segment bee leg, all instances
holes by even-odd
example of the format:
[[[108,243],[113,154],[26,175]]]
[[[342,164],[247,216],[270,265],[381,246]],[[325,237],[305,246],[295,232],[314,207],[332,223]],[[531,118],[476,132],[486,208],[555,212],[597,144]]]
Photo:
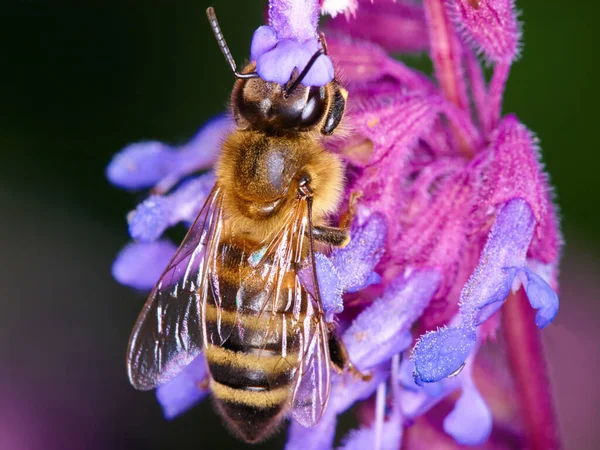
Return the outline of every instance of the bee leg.
[[[362,379],[364,381],[369,381],[372,377],[371,373],[364,374],[354,367],[349,358],[347,350],[343,342],[336,334],[333,330],[330,330],[329,337],[329,347],[330,357],[334,370],[340,374],[347,370],[355,376]]]
[[[314,226],[312,231],[313,237],[315,240],[334,246],[342,248],[346,246],[350,241],[350,237],[348,231],[345,229],[335,227],[321,226]]]

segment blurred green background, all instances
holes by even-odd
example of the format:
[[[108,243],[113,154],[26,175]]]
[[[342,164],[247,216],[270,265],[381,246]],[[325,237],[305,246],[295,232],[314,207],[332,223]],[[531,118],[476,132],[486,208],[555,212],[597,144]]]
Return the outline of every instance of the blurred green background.
[[[125,214],[141,199],[109,186],[103,172],[112,155],[128,143],[148,139],[183,144],[205,120],[224,109],[233,81],[205,18],[205,8],[213,3],[233,54],[239,63],[248,56],[251,33],[262,22],[264,1],[127,1],[46,2],[4,0],[0,9],[0,89],[0,280],[2,287],[0,329],[0,449],[16,449],[152,449],[245,448],[221,426],[208,401],[173,423],[164,421],[152,394],[135,392],[126,382],[124,355],[127,340],[143,299],[111,280],[110,261],[127,240]],[[598,193],[600,155],[597,143],[599,90],[595,88],[599,4],[570,6],[563,1],[528,0],[517,2],[524,25],[524,53],[510,75],[504,111],[514,111],[540,138],[546,165],[556,190],[568,243],[563,268],[563,309],[549,339],[550,353],[563,428],[572,448],[585,449],[585,439],[593,439],[596,432],[586,425],[566,423],[575,410],[597,421],[597,408],[585,408],[562,381],[576,363],[580,370],[599,367],[597,356],[568,361],[573,346],[583,346],[596,354],[594,317],[596,313],[599,242],[596,230],[600,215]],[[284,438],[280,435],[270,446],[280,449]],[[580,393],[580,398],[591,401],[590,394]]]

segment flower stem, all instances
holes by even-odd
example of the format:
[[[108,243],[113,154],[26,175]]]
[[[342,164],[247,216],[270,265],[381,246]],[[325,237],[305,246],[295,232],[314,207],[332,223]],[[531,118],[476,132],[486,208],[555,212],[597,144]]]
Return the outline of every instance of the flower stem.
[[[449,100],[462,109],[468,109],[468,102],[466,92],[466,87],[462,75],[460,46],[457,38],[446,12],[443,0],[424,0],[424,6],[427,20],[429,24],[429,36],[431,48],[431,56],[434,65],[436,76],[440,84],[441,89]]]
[[[436,76],[441,90],[447,99],[463,111],[469,111],[469,105],[465,81],[463,76],[462,59],[462,53],[460,43],[447,14],[444,0],[424,0],[423,4],[428,25],[431,54]],[[453,125],[453,131],[459,147],[464,156],[471,157],[474,153],[474,149],[462,137],[459,130]]]
[[[500,62],[495,66],[489,88],[488,112],[486,115],[486,124],[485,122],[486,131],[491,132],[497,125],[501,115],[503,95],[510,71],[511,65],[510,63]]]
[[[510,294],[503,308],[502,324],[505,337],[507,342],[508,358],[516,388],[521,410],[524,418],[527,437],[527,448],[534,450],[549,450],[562,448],[559,431],[554,409],[545,359],[539,330],[535,324],[535,310],[531,308],[525,296],[524,289],[520,288],[518,292]]]

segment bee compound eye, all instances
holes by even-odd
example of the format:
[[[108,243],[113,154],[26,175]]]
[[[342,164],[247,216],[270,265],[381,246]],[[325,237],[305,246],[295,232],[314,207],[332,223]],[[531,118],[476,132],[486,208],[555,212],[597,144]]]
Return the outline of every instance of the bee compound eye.
[[[311,88],[306,102],[300,117],[300,124],[307,127],[316,124],[321,118],[324,112],[325,103],[325,99],[321,88],[317,87]]]

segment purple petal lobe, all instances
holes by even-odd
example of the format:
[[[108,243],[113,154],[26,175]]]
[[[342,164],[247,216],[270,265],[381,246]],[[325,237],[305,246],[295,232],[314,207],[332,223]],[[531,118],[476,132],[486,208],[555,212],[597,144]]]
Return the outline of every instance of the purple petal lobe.
[[[128,244],[119,254],[113,264],[112,269],[112,276],[120,283],[141,290],[149,290],[153,288],[160,276],[175,253],[177,247],[169,241],[164,240],[148,243],[144,243],[136,242]]]
[[[275,32],[272,27],[268,26],[261,26],[254,32],[251,44],[251,60],[256,61],[260,56],[268,51],[272,50],[277,44],[278,40]]]
[[[463,445],[474,446],[481,445],[486,442],[490,435],[492,430],[492,416],[490,411],[480,394],[472,383],[465,383],[463,386],[463,391],[454,408],[445,419],[443,423],[444,431],[453,437],[457,443]]]
[[[162,408],[165,418],[172,419],[188,410],[202,399],[208,394],[208,390],[199,388],[199,384],[206,378],[207,374],[206,364],[204,356],[200,355],[194,359],[191,363],[176,376],[165,384],[158,387],[156,391],[156,396]]]
[[[511,62],[518,56],[520,31],[513,0],[480,0],[478,8],[473,8],[469,0],[455,0],[450,7],[455,24],[463,36],[463,40],[471,44],[478,52],[483,53],[486,58],[493,62]]]
[[[147,242],[153,241],[160,237],[167,228],[181,222],[191,222],[195,219],[216,181],[214,173],[209,172],[194,179],[188,181],[171,194],[167,196],[152,196],[147,199],[128,215],[128,219],[130,235],[135,239]]]
[[[522,271],[525,275],[527,280],[525,286],[527,296],[532,307],[538,310],[536,314],[536,324],[539,328],[543,328],[552,322],[558,311],[559,305],[559,298],[555,292],[544,279],[525,266]]]
[[[291,79],[293,70],[296,69],[300,72],[305,68],[311,58],[320,47],[319,42],[315,39],[304,42],[299,42],[292,40],[287,39],[280,40],[275,48],[260,55],[257,59],[257,71],[262,79],[283,84],[287,83]],[[325,55],[321,55],[315,62],[301,83],[307,86],[321,86],[326,84],[332,80],[334,76],[334,72],[333,65],[330,58]]]
[[[129,145],[115,156],[107,168],[106,174],[111,183],[119,187],[127,189],[140,189],[156,185],[158,191],[166,192],[182,178],[197,171],[211,167],[214,163],[221,148],[223,137],[232,130],[235,125],[232,118],[228,116],[218,116],[205,124],[189,142],[177,149],[168,146],[159,142],[143,142]]]
[[[435,382],[447,377],[459,370],[476,344],[476,330],[468,325],[459,327],[448,327],[427,333],[419,339],[413,351],[412,357],[415,364],[414,378],[417,384]]]
[[[360,369],[366,369],[390,358],[395,354],[404,350],[408,344],[406,333],[422,313],[435,293],[440,282],[440,274],[435,270],[415,270],[405,275],[400,275],[388,285],[382,296],[371,305],[360,313],[343,335],[343,340],[346,345],[351,359],[356,367]]]
[[[211,168],[215,163],[220,152],[222,143],[224,139],[235,127],[235,123],[232,117],[228,115],[219,115],[206,122],[203,126],[192,138],[191,140],[181,147],[178,153],[178,159],[177,172],[182,177],[191,174],[200,170]]]
[[[362,223],[355,222],[351,230],[351,241],[345,248],[332,251],[331,260],[339,275],[342,286],[346,292],[355,292],[378,281],[379,276],[373,272],[375,267],[383,255],[387,233],[387,226],[384,216],[378,213],[373,213]]]
[[[151,141],[131,144],[115,155],[107,168],[106,173],[107,177],[111,183],[118,187],[126,189],[139,189],[148,187],[153,185],[168,174],[175,166],[177,162],[177,157],[175,151],[170,147],[159,142]]]

